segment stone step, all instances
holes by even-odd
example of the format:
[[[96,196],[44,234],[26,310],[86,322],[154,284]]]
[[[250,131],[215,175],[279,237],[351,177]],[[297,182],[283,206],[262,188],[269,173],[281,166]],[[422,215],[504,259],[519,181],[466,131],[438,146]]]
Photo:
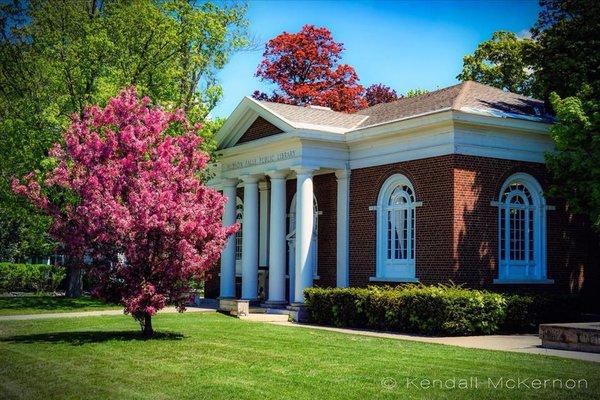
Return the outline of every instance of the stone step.
[[[241,315],[238,318],[242,320],[260,322],[287,322],[290,316],[286,314],[275,314],[261,313],[259,314],[255,313],[251,313],[245,316]]]
[[[267,313],[267,309],[260,307],[250,307],[249,310],[251,314],[262,314]]]
[[[583,323],[569,323],[541,324],[539,327],[539,335],[542,342],[542,347],[565,350],[571,350],[589,352],[600,353],[600,322],[587,322]]]

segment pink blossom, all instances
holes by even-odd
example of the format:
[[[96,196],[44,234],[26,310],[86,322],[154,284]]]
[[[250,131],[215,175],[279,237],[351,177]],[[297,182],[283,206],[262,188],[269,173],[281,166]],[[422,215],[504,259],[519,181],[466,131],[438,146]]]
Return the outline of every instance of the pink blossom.
[[[223,227],[221,221],[225,200],[217,191],[205,186],[196,173],[206,167],[210,157],[199,149],[202,139],[197,135],[201,125],[191,126],[182,110],[172,113],[151,106],[148,98],[138,99],[134,88],[123,90],[103,108],[95,106],[87,108],[81,118],[73,115],[71,124],[64,134],[64,143],[53,147],[49,154],[57,160],[57,166],[43,177],[30,173],[21,181],[13,180],[13,191],[29,198],[31,202],[55,218],[51,232],[63,245],[69,255],[81,259],[84,254],[92,256],[91,274],[94,284],[93,293],[105,299],[120,301],[127,312],[139,320],[153,315],[167,304],[175,304],[180,310],[184,309],[191,280],[203,279],[217,261],[228,236],[236,232],[238,226]],[[176,137],[167,136],[165,132],[173,122],[181,125],[186,132]]]

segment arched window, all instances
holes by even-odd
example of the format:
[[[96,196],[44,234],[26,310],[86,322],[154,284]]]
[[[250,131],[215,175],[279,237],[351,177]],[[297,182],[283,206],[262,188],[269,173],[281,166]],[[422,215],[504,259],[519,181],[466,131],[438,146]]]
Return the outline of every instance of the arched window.
[[[387,280],[410,281],[416,280],[415,273],[415,262],[416,218],[415,207],[421,204],[416,201],[416,196],[412,184],[404,175],[396,174],[387,179],[380,190],[377,207],[377,275],[374,280],[381,279]]]
[[[235,248],[236,270],[236,275],[241,276],[242,272],[242,241],[243,235],[242,231],[243,213],[243,204],[242,200],[238,197],[236,197],[236,221],[239,225],[239,229],[235,235]]]
[[[497,204],[499,208],[499,277],[498,281],[519,281],[546,280],[546,206],[541,185],[532,176],[522,173],[517,173],[508,178],[502,187]]]

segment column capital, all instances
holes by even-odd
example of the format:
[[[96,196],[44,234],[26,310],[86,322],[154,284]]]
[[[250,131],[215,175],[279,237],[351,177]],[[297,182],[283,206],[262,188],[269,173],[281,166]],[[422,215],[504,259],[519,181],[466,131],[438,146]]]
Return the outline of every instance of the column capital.
[[[318,168],[314,167],[300,166],[295,166],[290,168],[298,175],[311,175],[311,177]]]
[[[235,178],[225,178],[221,180],[221,186],[224,187],[237,187],[238,183],[239,183],[239,179]]]
[[[243,184],[252,184],[257,183],[262,176],[263,175],[257,174],[252,174],[250,175],[245,175],[240,177],[241,181],[242,179]]]
[[[289,173],[289,171],[287,170],[270,170],[272,171],[267,171],[266,174],[269,178],[274,179],[286,179],[286,178]]]
[[[264,180],[263,181],[259,181],[258,184],[259,189],[261,192],[267,190],[269,190],[270,186],[270,184],[268,181]]]
[[[337,180],[348,179],[349,179],[351,173],[350,169],[339,169],[341,170],[336,170],[335,173]]]

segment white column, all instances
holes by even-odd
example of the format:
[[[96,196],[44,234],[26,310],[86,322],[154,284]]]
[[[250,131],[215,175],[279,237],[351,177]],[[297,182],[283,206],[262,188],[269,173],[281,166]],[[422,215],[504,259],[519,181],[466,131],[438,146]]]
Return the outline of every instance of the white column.
[[[228,238],[221,255],[220,286],[220,291],[219,298],[235,298],[235,292],[235,233]],[[222,219],[223,219],[223,226],[230,226],[236,223],[236,190],[238,179],[229,179],[224,182],[223,189],[223,195],[227,198]]]
[[[349,186],[350,170],[339,170],[335,172],[337,180],[337,228],[336,257],[336,287],[349,287]]]
[[[258,297],[258,245],[259,222],[258,213],[258,185],[257,187],[258,176],[254,175],[242,177],[244,189],[244,200],[242,250],[242,299],[249,300],[256,300]]]
[[[269,295],[268,302],[274,304],[281,304],[286,303],[285,295],[286,249],[286,174],[283,172],[268,172],[271,182],[270,225],[269,270]]]
[[[262,181],[258,183],[259,193],[259,209],[260,207],[259,216],[259,266],[263,267],[269,265],[269,183],[266,181]]]
[[[296,211],[296,239],[295,254],[296,258],[295,267],[295,284],[294,303],[304,303],[303,289],[313,286],[313,272],[312,259],[310,256],[310,248],[313,229],[314,218],[313,213],[313,185],[312,176],[315,169],[301,168],[295,169],[297,176]]]

